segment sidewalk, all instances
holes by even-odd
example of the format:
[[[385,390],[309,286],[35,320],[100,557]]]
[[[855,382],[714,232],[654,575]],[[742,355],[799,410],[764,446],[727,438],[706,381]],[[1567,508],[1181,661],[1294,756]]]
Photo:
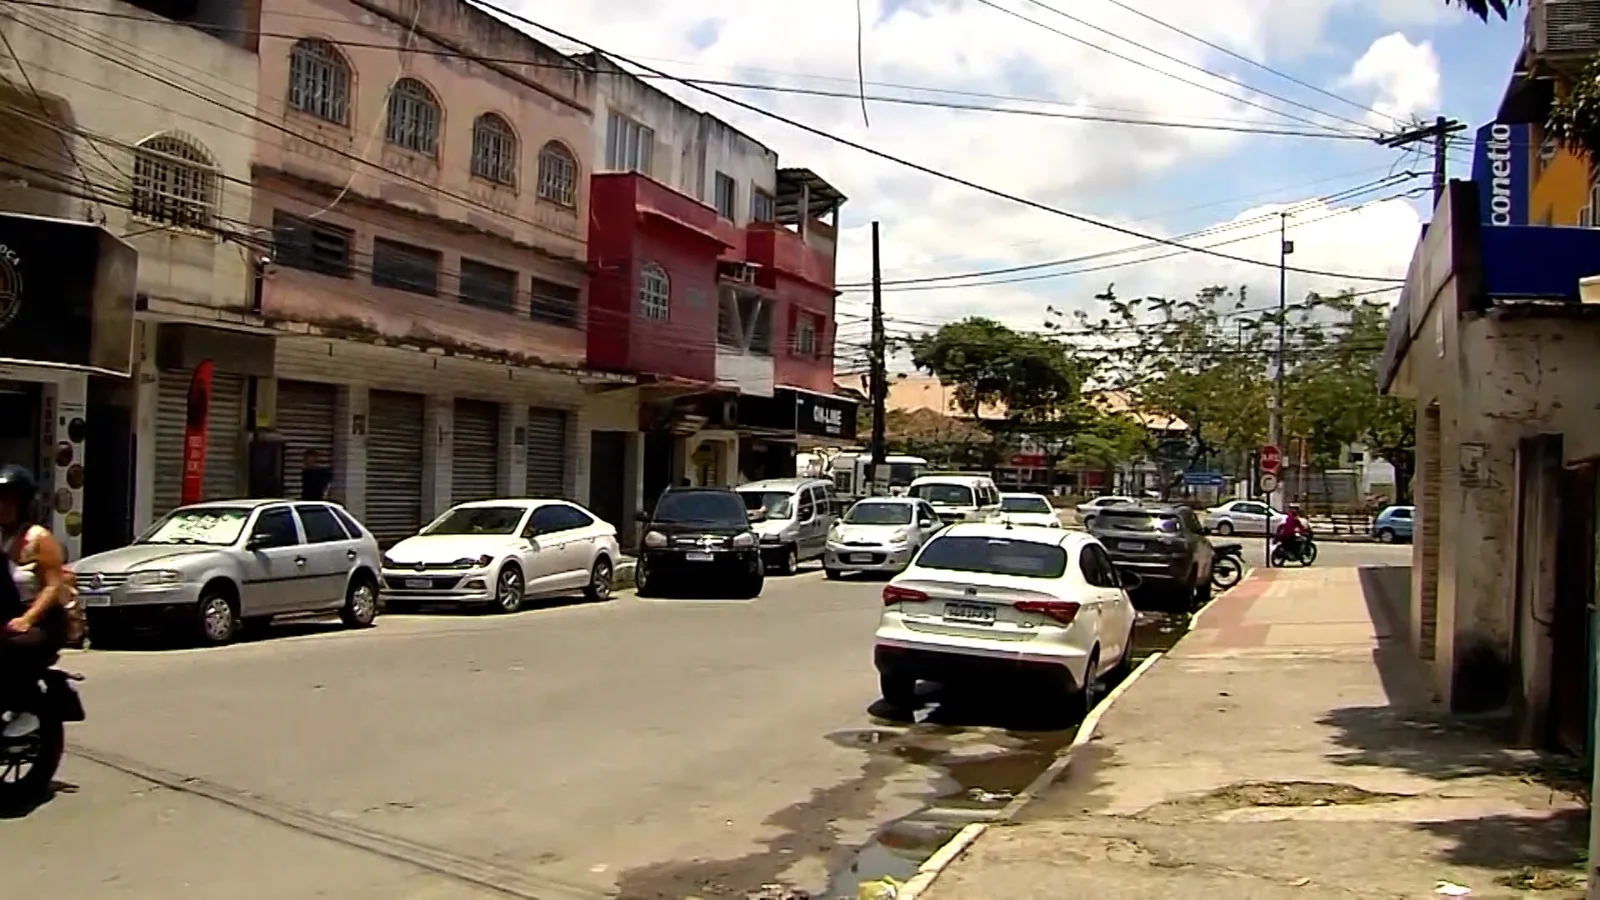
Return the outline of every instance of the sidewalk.
[[[1390,641],[1375,573],[1332,567],[1258,572],[1199,616],[1192,632],[1129,688],[1102,718],[1097,739],[1083,746],[1059,780],[1023,809],[1014,823],[991,827],[921,896],[935,900],[1059,900],[1066,897],[1127,898],[1431,897],[1441,881],[1471,888],[1470,898],[1581,898],[1588,811],[1569,791],[1582,788],[1573,767],[1502,748],[1484,730],[1446,720],[1437,710],[1400,637]]]

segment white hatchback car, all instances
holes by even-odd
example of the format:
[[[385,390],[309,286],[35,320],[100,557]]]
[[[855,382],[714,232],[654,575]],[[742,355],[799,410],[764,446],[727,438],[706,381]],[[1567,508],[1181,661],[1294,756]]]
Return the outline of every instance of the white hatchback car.
[[[455,506],[413,536],[398,543],[383,555],[382,568],[386,599],[391,610],[426,604],[483,605],[506,613],[519,611],[527,599],[581,592],[594,602],[610,598],[615,567],[621,556],[614,527],[578,505],[560,500],[511,499],[472,502]]]
[[[1056,510],[1045,496],[1035,493],[1006,492],[1001,494],[1000,521],[1014,525],[1026,525],[1050,528],[1061,528],[1061,522]]]
[[[1118,680],[1130,670],[1135,610],[1106,551],[1094,537],[1082,532],[998,524],[956,524],[939,533],[883,591],[883,609],[875,638],[875,658],[883,699],[899,712],[916,709],[915,685],[925,679],[950,689],[993,678],[1034,677],[1065,699],[1068,713],[1086,714],[1105,679]]]

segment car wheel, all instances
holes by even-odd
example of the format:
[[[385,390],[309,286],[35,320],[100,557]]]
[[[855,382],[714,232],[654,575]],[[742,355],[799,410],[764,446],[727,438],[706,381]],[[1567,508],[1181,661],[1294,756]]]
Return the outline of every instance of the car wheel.
[[[372,626],[378,614],[378,593],[376,585],[370,577],[363,575],[352,580],[347,590],[346,600],[340,612],[341,621],[349,628],[366,628]]]
[[[796,546],[791,545],[785,549],[783,558],[779,567],[779,573],[786,576],[794,575],[797,572],[799,564],[798,551]]]
[[[494,606],[496,611],[509,614],[518,612],[523,608],[525,597],[525,587],[522,570],[514,564],[507,564],[501,569],[496,581],[496,591]]]
[[[1134,668],[1132,655],[1135,638],[1135,629],[1131,629],[1123,646],[1123,652],[1114,669],[1108,674],[1106,683],[1110,688],[1119,685],[1130,677]]]
[[[1065,711],[1073,722],[1081,722],[1097,702],[1101,682],[1097,672],[1099,664],[1099,652],[1098,647],[1091,654],[1085,666],[1082,686],[1073,687],[1069,680]]]
[[[843,573],[840,570],[831,568],[824,568],[825,575],[828,580],[839,580],[843,577]]]
[[[1216,533],[1221,536],[1231,536],[1234,532],[1234,525],[1229,521],[1225,520],[1217,524],[1215,529]]]
[[[1212,579],[1200,579],[1197,572],[1194,578],[1194,585],[1192,593],[1191,611],[1197,611],[1209,603],[1212,597]]]
[[[1081,523],[1083,528],[1088,529],[1094,520],[1094,516],[1090,515],[1082,518]]]
[[[1379,530],[1377,534],[1377,539],[1383,543],[1394,543],[1396,540],[1396,534],[1393,529],[1385,527]]]
[[[744,590],[741,592],[744,599],[755,599],[759,597],[764,587],[765,576],[762,574],[757,574],[749,578],[745,583]]]
[[[219,646],[231,642],[238,634],[240,627],[240,617],[235,603],[229,595],[214,587],[208,587],[203,592],[196,608],[198,632],[201,639],[206,645]]]
[[[879,671],[880,694],[885,704],[897,712],[908,713],[914,712],[918,706],[915,690],[917,682],[916,678],[889,671]]]
[[[652,575],[642,557],[636,562],[635,575],[635,596],[644,598],[660,597],[660,587],[657,582],[657,578]]]
[[[609,559],[602,555],[595,562],[592,567],[589,582],[584,591],[586,599],[592,602],[602,602],[610,599],[612,595],[613,583],[613,568]]]

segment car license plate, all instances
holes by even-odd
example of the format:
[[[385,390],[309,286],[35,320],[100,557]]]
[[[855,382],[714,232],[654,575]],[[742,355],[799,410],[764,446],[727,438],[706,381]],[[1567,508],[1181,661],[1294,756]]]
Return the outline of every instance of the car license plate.
[[[1120,550],[1137,552],[1145,550],[1145,544],[1141,542],[1120,542],[1116,545]]]
[[[995,620],[995,607],[980,604],[958,603],[947,603],[944,609],[944,617],[949,620],[984,624],[993,624]]]
[[[712,561],[714,557],[713,553],[702,551],[690,551],[685,554],[686,561]]]
[[[80,592],[79,596],[85,607],[108,607],[111,602],[111,596],[107,593],[90,593]]]
[[[871,563],[873,558],[871,554],[851,554],[847,556],[847,562],[858,563]]]
[[[432,587],[432,580],[427,578],[408,578],[404,582],[405,587],[412,589],[428,589]]]

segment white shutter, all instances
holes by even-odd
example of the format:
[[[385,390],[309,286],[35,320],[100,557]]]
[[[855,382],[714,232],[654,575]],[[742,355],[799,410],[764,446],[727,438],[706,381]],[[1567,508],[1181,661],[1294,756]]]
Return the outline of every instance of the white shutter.
[[[568,412],[535,407],[529,409],[527,432],[526,481],[525,497],[541,499],[566,498],[569,492],[566,475]]]
[[[303,455],[308,450],[319,450],[328,465],[333,465],[337,388],[333,385],[284,380],[278,383],[274,429],[285,440],[284,477],[284,496],[291,498],[300,497]]]
[[[240,482],[246,384],[246,376],[213,370],[212,393],[207,433],[207,447],[201,499],[230,499],[242,496]],[[166,370],[159,372],[155,445],[156,474],[152,502],[152,518],[159,518],[180,504],[182,487],[188,396],[192,375],[190,370]]]
[[[367,448],[366,510],[363,523],[383,545],[387,546],[415,534],[422,524],[422,499],[425,401],[422,395],[371,390],[369,397]]]
[[[458,503],[496,498],[500,493],[498,476],[500,407],[492,402],[464,399],[458,399],[454,402],[452,449],[452,503]]]

